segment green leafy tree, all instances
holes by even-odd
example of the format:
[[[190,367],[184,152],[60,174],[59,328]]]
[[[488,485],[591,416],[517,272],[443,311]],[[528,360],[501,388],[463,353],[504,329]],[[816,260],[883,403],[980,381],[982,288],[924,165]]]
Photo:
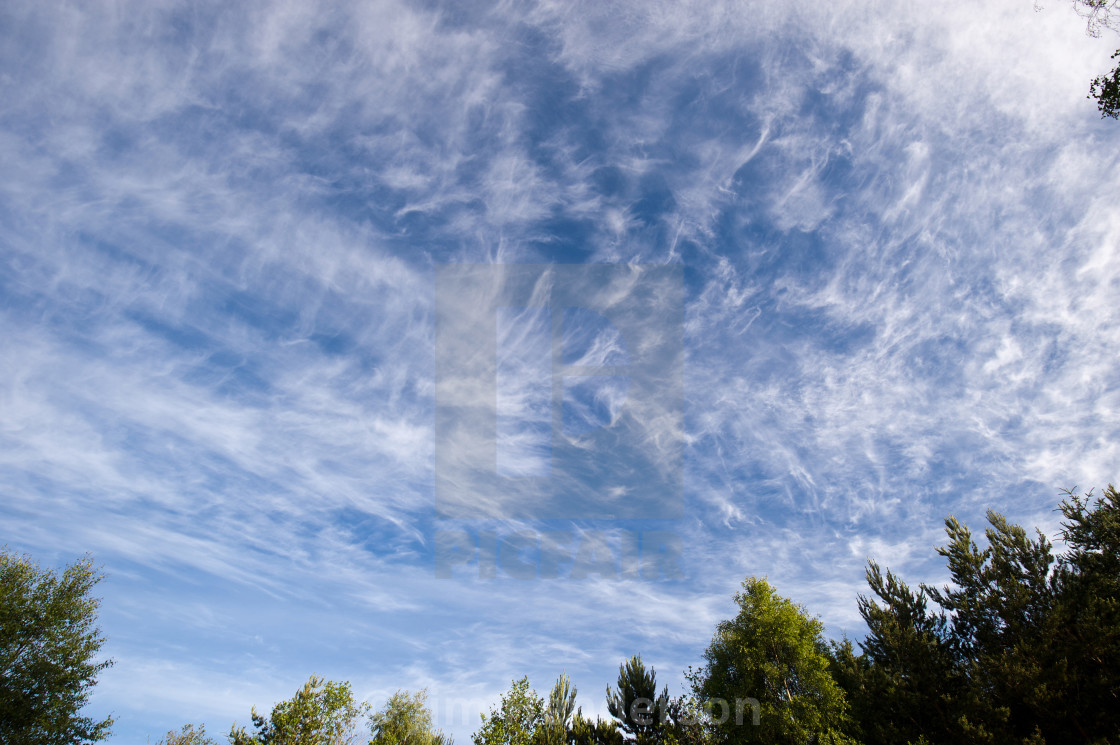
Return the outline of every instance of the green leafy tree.
[[[433,725],[431,712],[426,704],[427,694],[426,689],[411,695],[408,691],[398,691],[390,697],[382,709],[371,715],[370,720],[372,735],[369,745],[452,745],[453,739],[441,731],[436,731]]]
[[[368,713],[368,704],[355,702],[349,682],[325,681],[314,675],[292,698],[276,704],[267,720],[252,709],[251,717],[255,732],[251,734],[234,724],[229,735],[230,745],[354,745],[358,739],[358,723],[360,718]]]
[[[480,728],[472,736],[473,745],[532,745],[541,736],[540,729],[544,719],[544,703],[540,696],[532,689],[526,676],[512,683],[511,689],[501,697],[499,708],[492,708],[489,716],[482,714]]]
[[[712,729],[711,714],[693,695],[683,695],[669,701],[668,706],[668,721],[666,729],[662,734],[663,745],[710,745],[710,730]],[[753,707],[747,714],[748,723],[753,722],[754,712]]]
[[[695,696],[709,707],[712,740],[717,743],[785,743],[801,745],[808,743],[851,743],[845,732],[848,707],[844,693],[830,674],[830,663],[820,621],[809,617],[801,607],[778,595],[767,581],[751,577],[743,583],[743,591],[734,596],[740,610],[734,619],[721,622],[704,656],[707,664],[689,674]],[[750,723],[751,711],[756,700],[759,708],[758,726]]]
[[[659,695],[657,691],[656,674],[652,667],[647,671],[639,653],[620,665],[616,689],[607,688],[607,709],[627,738],[642,745],[661,742],[662,736],[667,730],[666,726],[669,720],[669,695],[665,687]]]
[[[514,681],[509,692],[502,696],[499,706],[491,709],[489,716],[483,715],[480,729],[471,737],[475,745],[623,745],[623,737],[615,722],[586,718],[576,704],[577,690],[566,673],[562,672],[550,692],[546,702],[530,688],[527,677]]]
[[[113,661],[96,659],[104,640],[96,623],[99,600],[89,594],[103,578],[88,556],[58,572],[41,569],[29,557],[16,555],[0,548],[0,741],[8,745],[40,745],[88,743],[103,740],[110,735],[111,716],[99,721],[80,715],[100,672],[110,666]]]
[[[218,743],[206,734],[205,725],[200,725],[196,730],[193,724],[186,724],[177,732],[173,730],[168,732],[164,737],[160,739],[157,745],[218,745]]]
[[[1109,74],[1098,76],[1091,81],[1088,98],[1095,99],[1102,117],[1120,118],[1120,65],[1116,66]],[[1112,56],[1112,60],[1120,56],[1120,48]]]

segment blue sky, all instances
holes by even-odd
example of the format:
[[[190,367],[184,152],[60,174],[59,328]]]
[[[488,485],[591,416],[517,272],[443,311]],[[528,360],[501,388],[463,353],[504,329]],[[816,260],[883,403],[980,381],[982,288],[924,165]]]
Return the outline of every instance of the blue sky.
[[[586,711],[597,711],[622,659],[639,651],[677,695],[744,577],[759,574],[822,619],[831,637],[864,633],[855,605],[869,557],[918,582],[944,579],[935,550],[950,512],[978,529],[989,506],[1054,536],[1059,489],[1107,485],[1120,457],[1118,127],[1084,98],[1090,78],[1107,70],[1116,39],[1093,40],[1065,4],[841,2],[401,3],[84,3],[8,1],[0,12],[0,495],[0,543],[58,567],[89,551],[105,568],[101,622],[115,666],[103,674],[89,711],[116,715],[114,743],[139,742],[194,720],[218,734],[293,693],[312,673],[346,681],[377,706],[396,690],[427,687],[438,721],[463,743],[511,680],[525,674],[542,691],[566,669]],[[487,264],[487,281],[439,284],[440,271]],[[557,563],[553,579],[532,558],[539,540]],[[499,542],[522,562],[488,565]]]

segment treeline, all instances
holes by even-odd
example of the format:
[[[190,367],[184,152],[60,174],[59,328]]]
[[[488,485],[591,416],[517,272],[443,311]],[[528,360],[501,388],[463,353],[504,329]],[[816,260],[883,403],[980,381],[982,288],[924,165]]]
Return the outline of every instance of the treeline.
[[[719,624],[699,666],[686,671],[690,691],[672,698],[638,654],[620,665],[617,682],[606,690],[607,719],[586,717],[576,703],[576,688],[562,672],[546,698],[531,689],[527,678],[518,679],[481,720],[472,745],[736,745],[742,743],[931,745],[977,743],[1040,745],[1120,743],[1120,494],[1111,486],[1098,497],[1067,492],[1059,507],[1066,550],[1058,555],[1041,531],[1032,535],[991,511],[981,548],[968,528],[951,517],[946,521],[947,544],[937,550],[947,561],[951,582],[947,587],[913,586],[871,561],[866,574],[870,593],[856,599],[869,634],[857,644],[825,640],[821,622],[780,594],[764,579],[748,578],[737,595],[738,615]],[[82,629],[80,662],[85,676],[51,719],[33,709],[52,703],[42,682],[35,684],[19,668],[31,658],[31,633],[11,631],[11,600],[42,603],[58,596],[89,603],[90,567],[84,563],[72,578],[79,583],[62,593],[73,567],[61,578],[27,569],[27,560],[0,553],[5,610],[0,611],[5,636],[0,658],[0,743],[92,742],[106,737],[111,720],[95,723],[76,714],[103,663],[91,662],[101,637],[69,616],[69,627]],[[434,728],[425,692],[398,691],[379,710],[355,700],[349,684],[312,678],[290,699],[276,704],[267,717],[251,710],[249,726],[234,725],[226,736],[231,745],[452,745],[451,738]],[[161,745],[217,745],[203,727],[187,726],[162,738]],[[12,658],[13,642],[21,640],[23,652]],[[76,723],[67,730],[63,709]]]

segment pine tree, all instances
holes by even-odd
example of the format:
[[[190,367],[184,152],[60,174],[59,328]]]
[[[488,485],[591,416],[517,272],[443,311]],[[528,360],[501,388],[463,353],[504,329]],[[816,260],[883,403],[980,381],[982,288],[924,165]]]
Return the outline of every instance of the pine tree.
[[[905,742],[1058,745],[1069,743],[1100,745],[1120,742],[1120,569],[1120,496],[1111,485],[1098,499],[1069,492],[1059,508],[1064,517],[1062,534],[1069,551],[1056,557],[1048,540],[1039,531],[1034,538],[999,514],[989,511],[985,548],[978,547],[968,528],[952,517],[946,520],[947,544],[937,550],[947,561],[952,584],[939,589],[921,585],[916,592],[871,562],[867,580],[877,600],[860,598],[860,610],[870,630],[858,656],[849,643],[832,646],[832,670],[852,701],[855,725],[848,730],[870,745]]]
[[[666,688],[658,695],[655,670],[651,668],[647,671],[639,653],[620,665],[617,689],[607,688],[607,706],[609,712],[627,738],[642,745],[660,743],[668,718],[669,696]]]

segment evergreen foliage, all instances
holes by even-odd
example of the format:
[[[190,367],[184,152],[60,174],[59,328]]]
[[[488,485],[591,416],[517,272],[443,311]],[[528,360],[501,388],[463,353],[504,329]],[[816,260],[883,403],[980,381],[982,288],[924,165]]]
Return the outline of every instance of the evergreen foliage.
[[[587,719],[576,705],[578,690],[563,671],[545,701],[524,678],[514,681],[471,738],[474,745],[733,745],[752,743],[903,745],[1120,745],[1120,493],[1111,484],[1099,497],[1068,492],[1059,507],[1065,552],[1057,554],[1041,531],[1033,535],[991,510],[981,542],[954,516],[945,520],[946,544],[936,550],[946,561],[950,582],[944,586],[912,585],[871,560],[865,573],[871,593],[856,600],[869,632],[857,646],[847,640],[825,643],[821,623],[761,579],[748,577],[735,597],[737,616],[719,623],[699,670],[688,669],[692,695],[672,700],[638,654],[620,664],[616,686],[607,688],[606,704],[613,720]],[[101,577],[87,557],[58,574],[39,569],[30,559],[0,550],[0,741],[6,745],[78,745],[106,738],[111,721],[78,716],[100,671],[112,663],[94,661],[104,640],[95,626],[98,601],[88,596]],[[253,733],[234,724],[229,734],[230,745],[356,745],[365,738],[358,725],[367,716],[371,733],[367,745],[453,745],[451,738],[434,728],[426,692],[397,691],[378,712],[355,700],[349,683],[312,678],[290,699],[276,704],[267,718],[252,710]],[[187,725],[162,737],[158,745],[216,745],[202,726]]]
[[[562,672],[555,684],[544,707],[542,720],[540,741],[541,745],[565,745],[572,727],[576,710],[575,705],[576,689],[565,672]]]
[[[593,721],[583,716],[582,709],[577,709],[568,733],[567,741],[569,745],[623,745],[624,738],[615,721],[599,719]]]
[[[1082,497],[1069,491],[1060,508],[1064,518],[1062,534],[1069,550],[1058,571],[1059,602],[1049,627],[1053,633],[1054,665],[1063,674],[1056,682],[1061,693],[1059,714],[1082,742],[1120,743],[1120,662],[1120,494],[1111,484],[1097,499],[1090,493]]]
[[[667,688],[658,695],[655,670],[651,668],[647,671],[640,654],[632,657],[620,666],[616,689],[607,688],[607,708],[627,739],[643,745],[647,743],[660,743],[668,720],[669,699]]]
[[[1059,508],[1064,517],[1062,533],[1069,552],[1055,557],[1050,542],[1039,532],[1033,537],[995,512],[987,513],[986,548],[979,548],[968,528],[951,516],[946,522],[947,544],[937,550],[946,559],[952,584],[939,589],[922,585],[916,591],[872,562],[866,575],[875,599],[860,597],[859,609],[870,630],[858,656],[849,642],[832,647],[833,675],[851,698],[854,717],[847,731],[870,745],[907,742],[1054,745],[1066,743],[1106,744],[1120,742],[1120,533],[1120,496],[1111,485],[1100,498],[1069,493]]]

